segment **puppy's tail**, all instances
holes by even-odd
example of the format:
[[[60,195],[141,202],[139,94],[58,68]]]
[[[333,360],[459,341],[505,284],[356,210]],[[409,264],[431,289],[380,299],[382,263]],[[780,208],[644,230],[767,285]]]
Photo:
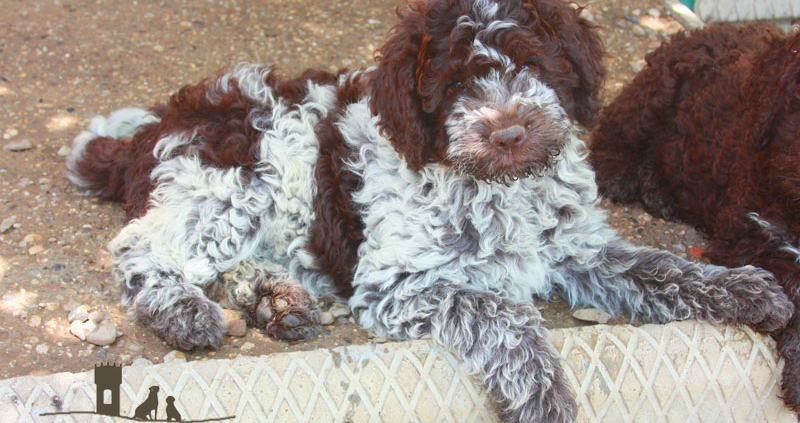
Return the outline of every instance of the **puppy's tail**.
[[[151,112],[136,108],[124,108],[116,111],[107,117],[97,115],[91,119],[89,127],[74,139],[71,152],[67,159],[67,177],[75,184],[89,193],[106,199],[120,201],[125,187],[125,173],[135,154],[135,144],[131,139],[142,126],[158,122],[160,118]]]

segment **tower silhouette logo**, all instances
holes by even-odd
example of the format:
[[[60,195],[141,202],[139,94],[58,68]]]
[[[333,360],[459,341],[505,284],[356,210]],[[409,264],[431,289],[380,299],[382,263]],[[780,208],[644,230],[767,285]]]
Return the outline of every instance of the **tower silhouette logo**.
[[[232,416],[195,420],[184,420],[175,404],[175,399],[172,395],[165,398],[166,405],[163,413],[159,413],[159,386],[150,386],[147,397],[134,410],[131,416],[120,414],[120,391],[122,383],[122,366],[114,363],[102,363],[95,365],[94,380],[96,387],[96,411],[64,411],[43,413],[39,416],[46,416],[70,414],[90,414],[108,416],[121,419],[139,421],[172,422],[194,423],[220,421],[234,419],[236,416]]]
[[[122,382],[122,366],[114,364],[101,364],[95,365],[94,374],[94,378],[96,386],[96,413],[111,416],[118,416],[120,413],[120,406],[119,402],[120,396],[120,386]],[[106,401],[107,397],[110,401]]]

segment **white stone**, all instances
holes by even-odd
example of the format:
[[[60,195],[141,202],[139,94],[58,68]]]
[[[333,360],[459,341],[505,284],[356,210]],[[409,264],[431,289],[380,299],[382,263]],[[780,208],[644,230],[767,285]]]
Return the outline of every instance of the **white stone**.
[[[577,309],[572,315],[576,319],[589,322],[594,322],[598,323],[603,324],[607,323],[610,319],[611,315],[601,310],[595,309],[593,308]]]
[[[347,306],[343,304],[339,303],[334,303],[330,308],[329,312],[330,312],[334,319],[336,318],[349,316],[351,312]]]
[[[71,323],[70,327],[70,331],[71,333],[82,341],[86,341],[86,336],[84,331],[82,322],[76,320]]]
[[[73,308],[70,312],[68,316],[68,321],[71,323],[75,321],[84,322],[89,319],[88,307],[85,305],[80,305],[80,306]]]
[[[174,350],[167,354],[163,357],[163,362],[165,363],[180,362],[186,362],[186,357],[185,353],[175,350]]]
[[[88,319],[98,324],[109,317],[106,313],[98,310],[93,311],[88,314]]]
[[[33,143],[27,139],[18,139],[20,140],[11,141],[7,143],[3,146],[3,150],[13,152],[17,152],[29,150],[34,147]]]
[[[14,225],[16,220],[16,216],[11,216],[4,219],[0,223],[0,233],[4,233],[10,230]]]
[[[98,325],[92,330],[86,333],[86,340],[94,345],[103,346],[113,343],[117,338],[115,325],[109,320],[105,320]],[[83,325],[86,330],[86,326],[94,323],[90,320]]]

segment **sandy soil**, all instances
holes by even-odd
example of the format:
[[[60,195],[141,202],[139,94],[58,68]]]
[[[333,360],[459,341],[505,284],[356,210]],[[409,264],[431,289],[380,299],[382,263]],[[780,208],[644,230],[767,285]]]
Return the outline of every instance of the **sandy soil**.
[[[309,67],[354,67],[372,64],[373,53],[394,21],[395,0],[298,0],[164,1],[98,0],[91,2],[75,0],[32,1],[11,0],[3,1],[0,28],[0,145],[29,140],[34,148],[19,152],[0,150],[0,222],[14,223],[0,238],[0,378],[90,369],[98,361],[130,362],[141,357],[160,363],[172,350],[147,329],[132,322],[119,303],[119,290],[111,276],[105,245],[125,223],[119,206],[82,197],[65,178],[63,150],[91,116],[126,106],[147,106],[166,97],[184,84],[197,82],[223,68],[243,61],[277,63],[285,74]],[[611,99],[642,64],[643,55],[680,27],[655,0],[597,0],[586,11],[599,24],[607,46],[609,75],[605,96]],[[693,229],[651,217],[636,207],[620,207],[603,200],[613,224],[627,239],[687,256],[703,248],[703,240]],[[188,353],[188,360],[317,348],[368,342],[369,336],[344,317],[313,341],[295,344],[273,341],[254,328],[243,338],[230,338],[217,350]],[[101,348],[80,340],[69,333],[68,310],[80,303],[107,313],[121,335],[112,345]],[[584,324],[572,318],[562,303],[541,303],[550,328]],[[624,315],[611,322],[626,322]]]

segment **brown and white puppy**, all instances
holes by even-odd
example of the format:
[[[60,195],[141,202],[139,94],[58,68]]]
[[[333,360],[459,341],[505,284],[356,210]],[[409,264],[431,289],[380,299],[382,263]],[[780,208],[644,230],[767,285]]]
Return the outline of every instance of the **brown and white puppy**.
[[[79,138],[68,162],[72,181],[97,195],[123,202],[132,219],[110,245],[125,300],[135,317],[176,347],[189,348],[218,345],[224,332],[220,306],[206,294],[221,291],[277,338],[296,339],[314,335],[320,329],[312,295],[345,298],[363,326],[391,339],[431,338],[461,357],[483,380],[500,417],[507,422],[569,422],[577,411],[554,349],[550,346],[531,297],[559,294],[575,305],[627,312],[657,322],[696,317],[719,323],[747,323],[768,330],[784,324],[793,308],[767,272],[751,267],[732,269],[691,263],[665,252],[632,246],[618,239],[597,207],[596,186],[580,140],[573,134],[573,123],[592,123],[604,72],[600,64],[602,47],[591,25],[561,0],[432,0],[411,2],[380,52],[378,67],[335,74],[311,71],[293,79],[280,79],[270,67],[243,64],[215,79],[182,89],[165,105],[148,112],[129,108],[95,120]]]

